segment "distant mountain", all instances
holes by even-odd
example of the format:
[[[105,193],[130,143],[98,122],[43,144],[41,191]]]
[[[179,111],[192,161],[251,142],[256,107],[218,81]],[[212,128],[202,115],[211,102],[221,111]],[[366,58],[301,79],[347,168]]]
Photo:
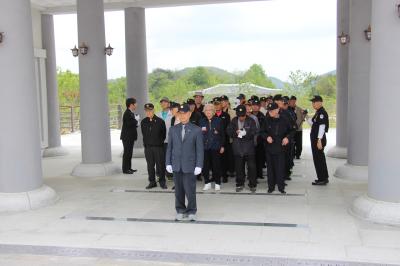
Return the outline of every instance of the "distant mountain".
[[[274,77],[269,77],[269,78],[275,86],[276,89],[283,89],[285,85],[285,82],[284,82],[278,78]]]
[[[330,71],[326,73],[319,75],[321,76],[336,75],[336,70],[331,70],[333,71]]]
[[[235,80],[236,75],[225,70],[215,67],[209,67],[205,66],[203,67],[209,71],[209,72],[219,76],[224,76],[228,77],[233,80]],[[176,72],[177,77],[179,78],[179,77],[187,75],[188,73],[194,69],[196,68],[194,67],[188,67],[186,68],[185,68]]]

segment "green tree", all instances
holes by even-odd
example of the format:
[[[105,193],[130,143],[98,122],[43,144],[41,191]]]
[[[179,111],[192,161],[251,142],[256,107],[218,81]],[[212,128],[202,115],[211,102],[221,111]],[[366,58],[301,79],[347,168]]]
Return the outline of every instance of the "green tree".
[[[253,64],[243,75],[238,78],[238,82],[241,83],[250,83],[261,86],[269,88],[275,88],[274,84],[272,82],[267,76],[262,66],[257,64]]]
[[[60,106],[68,106],[72,105],[75,106],[79,106],[80,102],[79,77],[79,75],[71,72],[70,70],[62,71],[61,69],[57,69],[57,76],[58,86],[59,98]]]

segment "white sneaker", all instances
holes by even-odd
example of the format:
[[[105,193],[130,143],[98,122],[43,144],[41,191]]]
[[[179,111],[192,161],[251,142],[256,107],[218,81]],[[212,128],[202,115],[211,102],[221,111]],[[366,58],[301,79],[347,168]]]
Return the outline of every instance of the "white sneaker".
[[[220,191],[221,190],[221,186],[217,184],[215,184],[215,191]]]
[[[207,191],[211,189],[211,183],[207,183],[209,184],[205,184],[203,188],[203,191]]]

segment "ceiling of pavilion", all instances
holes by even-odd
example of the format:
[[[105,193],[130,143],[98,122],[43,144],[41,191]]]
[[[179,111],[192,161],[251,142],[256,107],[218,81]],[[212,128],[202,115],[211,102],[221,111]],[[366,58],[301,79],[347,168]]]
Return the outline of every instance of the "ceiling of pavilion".
[[[104,0],[106,10],[115,10],[122,9],[128,7],[142,7],[146,8],[159,7],[177,6],[192,5],[210,4],[225,3],[242,2],[251,1],[263,1],[261,0]],[[76,11],[76,0],[31,0],[32,6],[41,10],[45,13],[68,13]]]

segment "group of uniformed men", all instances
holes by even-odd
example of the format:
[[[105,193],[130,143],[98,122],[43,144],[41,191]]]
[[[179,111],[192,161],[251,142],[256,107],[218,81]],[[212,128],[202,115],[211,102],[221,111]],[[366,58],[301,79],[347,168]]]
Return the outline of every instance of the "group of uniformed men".
[[[297,98],[279,95],[264,97],[252,96],[247,100],[245,95],[241,94],[237,97],[238,106],[232,110],[228,96],[215,97],[210,103],[203,104],[204,96],[199,92],[182,104],[170,101],[166,96],[160,102],[162,110],[157,116],[154,111],[154,106],[151,102],[144,105],[146,116],[140,123],[149,177],[149,184],[146,189],[157,187],[156,175],[161,188],[167,189],[166,178],[173,178],[176,200],[177,221],[188,217],[193,221],[197,210],[195,193],[197,180],[204,178],[204,191],[210,190],[213,182],[215,191],[219,191],[222,183],[227,183],[230,177],[236,177],[236,192],[243,191],[247,177],[249,190],[255,193],[259,178],[263,179],[263,168],[267,168],[268,193],[272,193],[277,186],[280,193],[285,194],[286,180],[290,180],[295,159],[300,159],[302,151],[302,125],[305,120],[311,125],[310,139],[315,167],[318,179],[312,185],[325,185],[329,182],[324,150],[329,124],[328,115],[323,106],[323,98],[317,95],[310,99],[316,114],[310,119],[306,111],[296,105]],[[126,100],[127,109],[124,115],[121,136],[124,146],[123,171],[126,175],[136,172],[131,167],[132,149],[137,137],[136,128],[140,125],[134,113],[137,103],[133,97]],[[189,205],[185,206],[185,195]]]

